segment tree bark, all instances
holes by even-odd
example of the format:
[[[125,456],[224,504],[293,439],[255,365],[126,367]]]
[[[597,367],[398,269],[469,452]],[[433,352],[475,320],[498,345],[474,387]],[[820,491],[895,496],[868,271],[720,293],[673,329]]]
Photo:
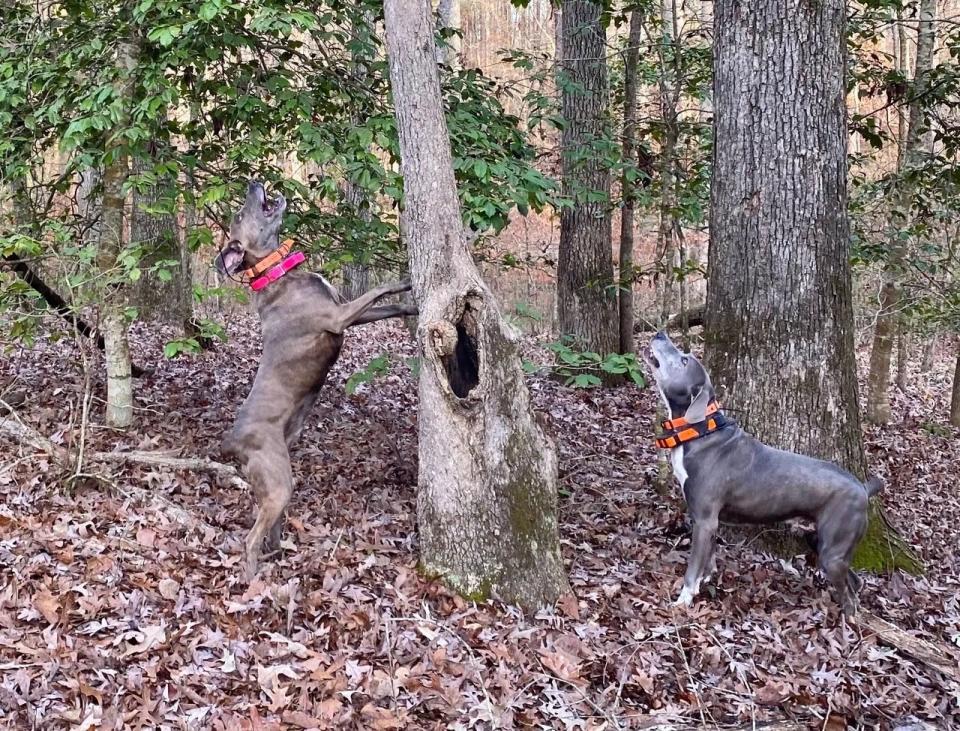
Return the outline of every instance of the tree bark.
[[[888,259],[885,267],[871,353],[865,416],[870,423],[887,424],[891,417],[889,393],[891,354],[900,319],[900,280],[907,248],[901,229],[909,226],[912,220],[911,210],[914,185],[908,178],[910,171],[918,165],[925,153],[923,136],[925,98],[934,53],[936,0],[921,0],[917,48],[913,78],[909,93],[909,109],[906,134],[898,162],[897,179],[892,198],[888,228]],[[899,45],[901,58],[905,53],[906,45],[901,38]]]
[[[516,342],[501,317],[494,296],[480,278],[466,245],[441,99],[430,0],[385,0],[385,18],[388,61],[398,128],[404,186],[403,230],[407,237],[414,294],[419,307],[420,381],[418,516],[421,542],[421,570],[477,601],[495,595],[529,609],[552,603],[568,589],[558,539],[556,456],[554,446],[535,418],[523,376]]]
[[[935,353],[937,340],[936,336],[930,335],[925,340],[923,344],[920,368],[920,373],[928,373],[933,370]]]
[[[130,240],[132,244],[141,246],[143,250],[140,266],[142,274],[131,292],[132,303],[136,305],[140,316],[182,326],[186,332],[192,317],[192,280],[189,251],[186,244],[186,238],[179,236],[175,215],[151,213],[146,210],[157,205],[163,193],[163,182],[142,192],[137,190],[133,192],[130,226]],[[166,282],[150,270],[161,261],[171,261],[176,263],[164,267],[171,276]],[[150,162],[137,159],[133,161],[133,172],[140,173],[150,169]]]
[[[846,177],[847,134],[845,120],[845,2],[832,0],[798,6],[775,3],[742,4],[736,0],[719,0],[715,5],[714,78],[715,129],[707,301],[705,312],[706,358],[721,399],[743,426],[771,445],[838,462],[862,479],[866,471],[857,394]],[[857,557],[862,567],[917,569],[915,560],[872,502],[869,529]]]
[[[637,68],[639,60],[639,47],[641,40],[643,16],[641,10],[632,10],[630,18],[630,26],[624,62],[624,118],[622,148],[622,160],[625,167],[621,181],[622,199],[619,262],[619,349],[622,354],[635,353],[634,326],[634,221],[638,170],[632,168],[636,155],[637,87]]]
[[[119,150],[124,144],[116,140],[112,158],[105,166],[102,178],[103,195],[100,225],[100,239],[97,261],[103,281],[103,297],[101,311],[101,328],[104,338],[107,379],[106,422],[111,427],[126,428],[133,423],[133,403],[130,356],[125,312],[127,289],[123,284],[113,284],[118,257],[123,247],[125,200],[122,188],[128,174],[128,156]],[[136,64],[136,46],[129,42],[121,42],[118,47],[117,85],[123,98],[130,94],[132,72]],[[124,129],[126,114],[113,131],[114,138]]]
[[[614,286],[611,245],[610,180],[609,166],[602,158],[602,149],[610,138],[606,120],[608,90],[605,31],[601,23],[602,5],[586,0],[566,0],[562,3],[561,58],[561,104],[565,125],[561,134],[563,191],[574,203],[562,209],[558,261],[558,322],[561,336],[572,336],[575,346],[601,354],[617,352],[619,343],[616,290]]]
[[[437,22],[438,28],[459,31],[461,27],[460,0],[440,0],[437,9]],[[461,48],[461,39],[459,34],[453,34],[446,38],[446,46],[438,48],[437,61],[452,69],[458,68]]]
[[[960,340],[958,340],[958,348],[952,387],[952,393],[950,409],[950,423],[954,426],[960,427]]]

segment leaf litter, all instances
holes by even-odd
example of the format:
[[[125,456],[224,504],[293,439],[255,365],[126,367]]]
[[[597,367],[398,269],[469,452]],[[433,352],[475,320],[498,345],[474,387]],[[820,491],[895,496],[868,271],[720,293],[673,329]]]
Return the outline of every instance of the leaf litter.
[[[960,688],[944,676],[840,619],[808,557],[776,558],[734,535],[718,545],[719,575],[689,611],[673,608],[690,544],[681,501],[654,488],[658,460],[651,438],[655,398],[641,389],[571,390],[541,375],[528,378],[535,405],[546,417],[559,451],[562,549],[575,595],[531,617],[495,600],[475,605],[422,578],[416,570],[416,381],[408,362],[416,349],[399,323],[381,323],[353,331],[292,456],[296,484],[280,555],[266,560],[252,584],[240,581],[242,540],[253,519],[252,497],[212,475],[133,464],[111,465],[109,475],[71,480],[27,447],[0,440],[0,722],[12,728],[137,729],[420,729],[530,728],[573,729],[750,727],[768,721],[793,721],[796,728],[960,727]],[[960,653],[960,434],[945,425],[952,364],[943,356],[933,374],[912,373],[908,390],[893,393],[895,424],[866,430],[870,467],[888,480],[881,497],[888,515],[927,564],[924,577],[865,575],[862,606],[900,628]],[[228,343],[194,358],[157,362],[155,372],[137,383],[137,427],[125,434],[101,426],[97,400],[84,437],[86,450],[165,450],[178,456],[220,458],[219,442],[246,394],[260,354],[255,320],[237,317]],[[31,394],[19,418],[60,445],[77,448],[84,381],[74,343],[43,338],[33,350],[16,351],[1,364],[0,381]],[[141,363],[157,358],[166,332],[155,326],[134,329],[135,352]],[[388,372],[346,394],[344,382],[384,352],[391,354]]]

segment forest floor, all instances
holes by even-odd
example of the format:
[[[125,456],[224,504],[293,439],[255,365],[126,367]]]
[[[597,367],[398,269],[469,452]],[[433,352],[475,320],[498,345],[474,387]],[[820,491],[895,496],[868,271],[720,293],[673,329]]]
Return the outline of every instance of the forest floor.
[[[653,489],[658,457],[652,444],[653,394],[634,388],[575,391],[540,376],[529,379],[536,407],[548,416],[560,455],[562,543],[575,598],[531,618],[495,601],[476,606],[417,576],[415,509],[417,392],[406,359],[415,349],[400,324],[380,324],[354,330],[292,457],[297,487],[289,510],[283,555],[267,562],[249,587],[240,578],[242,540],[252,521],[252,496],[206,474],[130,465],[89,465],[99,476],[70,481],[40,454],[0,437],[0,725],[4,728],[402,729],[535,728],[573,729],[762,727],[764,721],[795,721],[791,728],[902,728],[912,716],[938,728],[960,728],[960,687],[930,667],[840,619],[822,580],[804,556],[782,561],[732,537],[719,547],[720,576],[689,609],[674,608],[689,547],[681,503]],[[869,611],[960,656],[960,433],[945,426],[950,368],[944,357],[932,374],[913,374],[907,394],[894,394],[895,424],[866,432],[871,470],[888,479],[881,498],[889,517],[925,561],[925,576],[866,576],[861,603]],[[244,316],[230,326],[231,341],[199,356],[164,361],[159,329],[137,328],[135,360],[155,363],[156,372],[137,383],[137,426],[126,434],[101,427],[102,404],[93,401],[85,450],[175,450],[179,455],[219,457],[219,442],[247,392],[259,356],[258,324]],[[33,348],[3,355],[0,382],[28,392],[18,417],[60,445],[78,444],[84,378],[73,343],[44,339]],[[347,396],[343,381],[383,351],[393,356],[391,371]]]

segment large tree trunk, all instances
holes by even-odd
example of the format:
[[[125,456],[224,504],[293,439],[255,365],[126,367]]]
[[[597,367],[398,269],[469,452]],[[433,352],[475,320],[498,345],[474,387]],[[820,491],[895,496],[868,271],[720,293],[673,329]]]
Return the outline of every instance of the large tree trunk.
[[[909,178],[910,171],[918,165],[924,154],[924,105],[928,103],[925,97],[932,65],[935,40],[935,26],[936,0],[921,0],[918,39],[913,81],[909,93],[909,116],[905,138],[901,150],[897,172],[898,178],[891,201],[888,241],[888,259],[885,267],[871,353],[865,416],[870,423],[884,424],[890,422],[891,414],[889,392],[891,355],[900,317],[900,280],[907,247],[901,231],[910,225],[914,184]],[[899,44],[901,58],[905,52],[906,44],[901,40]]]
[[[634,326],[634,229],[635,201],[639,172],[633,168],[636,154],[637,76],[643,17],[641,10],[633,10],[631,14],[628,44],[624,62],[624,118],[622,148],[622,157],[625,168],[621,181],[622,199],[619,262],[619,349],[622,354],[635,353]]]
[[[565,0],[562,4],[562,43],[560,63],[562,112],[565,122],[561,137],[563,192],[573,200],[573,205],[562,209],[558,262],[558,319],[561,336],[572,336],[577,346],[589,351],[606,354],[618,351],[618,321],[611,252],[610,173],[600,151],[609,138],[606,122],[608,89],[605,33],[601,21],[602,5],[584,0]]]
[[[404,189],[403,229],[407,239],[414,293],[419,307],[420,379],[418,516],[421,542],[421,568],[427,575],[436,576],[467,597],[482,599],[493,594],[527,608],[550,604],[568,589],[558,539],[556,454],[552,443],[535,419],[515,343],[498,310],[495,298],[481,279],[466,246],[440,92],[430,0],[386,0],[385,7],[387,50],[399,135]]]
[[[865,473],[855,370],[849,225],[847,219],[845,92],[845,2],[832,0],[798,6],[773,3],[742,4],[737,0],[719,0],[715,5],[714,79],[715,131],[707,304],[705,311],[706,355],[711,374],[725,405],[748,430],[774,446],[838,462],[863,479]],[[867,536],[859,551],[860,566],[917,568],[895,533],[889,529],[874,502]]]
[[[106,422],[109,426],[124,428],[133,423],[133,405],[130,355],[127,334],[127,323],[125,315],[127,288],[117,283],[117,261],[124,242],[124,213],[125,201],[122,188],[128,174],[128,158],[126,154],[116,154],[104,169],[102,179],[102,211],[100,221],[100,240],[97,261],[103,279],[101,313],[101,327],[104,338],[107,379]],[[130,94],[131,78],[136,62],[136,46],[125,41],[118,46],[117,86],[123,96]],[[122,131],[125,120],[121,120],[113,132],[116,137]]]

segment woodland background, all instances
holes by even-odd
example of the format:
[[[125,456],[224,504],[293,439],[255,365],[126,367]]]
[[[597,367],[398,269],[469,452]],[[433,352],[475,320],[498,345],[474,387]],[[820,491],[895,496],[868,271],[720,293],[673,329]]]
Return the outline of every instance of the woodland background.
[[[714,16],[737,5],[677,0],[638,3],[442,1],[436,9],[437,59],[466,241],[519,343],[534,410],[543,416],[557,448],[559,545],[570,586],[554,609],[523,615],[500,595],[464,597],[418,572],[417,439],[421,351],[404,325],[382,323],[354,333],[293,458],[297,486],[282,555],[249,586],[239,580],[243,535],[251,520],[250,497],[210,462],[249,387],[259,354],[258,326],[241,288],[217,279],[209,266],[250,176],[261,178],[291,201],[285,229],[348,297],[414,269],[398,209],[404,188],[380,3],[173,0],[12,2],[0,9],[1,364],[0,369],[0,715],[15,728],[175,728],[701,728],[950,728],[960,722],[960,510],[955,482],[960,466],[960,298],[957,245],[960,10],[952,1],[821,3],[805,45],[753,61],[771,72],[769,88],[835,55],[845,103],[831,119],[850,132],[833,148],[810,146],[809,155],[842,158],[843,207],[822,213],[789,169],[769,168],[785,185],[760,207],[755,235],[722,224],[733,210],[718,181],[744,178],[763,153],[724,157],[715,102],[749,74],[740,67],[714,74],[719,45],[756,40],[792,7],[760,2],[741,36],[718,36]],[[725,272],[774,353],[813,338],[814,322],[767,317],[797,292],[812,292],[845,347],[798,350],[797,360],[849,358],[851,381],[835,424],[809,406],[816,387],[789,380],[790,409],[764,401],[772,361],[724,394],[737,418],[774,441],[882,474],[886,481],[864,549],[866,622],[838,621],[812,561],[787,540],[730,533],[720,548],[721,577],[687,614],[670,608],[688,547],[682,503],[652,442],[657,406],[633,354],[655,328],[670,327],[723,374],[736,370],[716,324],[735,308],[707,305],[709,269]],[[786,266],[791,278],[750,290],[752,261],[819,245],[785,237],[776,210],[843,224],[819,246],[854,275],[825,282],[820,265]],[[792,151],[791,89],[769,104]]]

